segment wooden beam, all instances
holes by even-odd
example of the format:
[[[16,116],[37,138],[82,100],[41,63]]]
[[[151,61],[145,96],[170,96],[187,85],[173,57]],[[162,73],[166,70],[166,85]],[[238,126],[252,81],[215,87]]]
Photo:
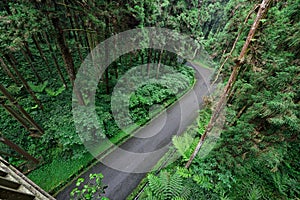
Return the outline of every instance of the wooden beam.
[[[0,186],[0,199],[11,200],[31,200],[35,199],[35,196],[21,192],[17,190],[11,189],[6,187]]]
[[[15,189],[17,190],[20,186],[21,184],[18,183],[7,179],[7,178],[0,177],[0,186],[2,186],[10,188]]]

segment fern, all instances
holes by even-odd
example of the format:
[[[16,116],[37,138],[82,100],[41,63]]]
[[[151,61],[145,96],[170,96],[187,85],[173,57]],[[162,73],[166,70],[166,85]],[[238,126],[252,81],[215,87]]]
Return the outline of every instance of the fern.
[[[153,192],[158,199],[163,199],[164,197],[162,191],[164,190],[163,185],[163,183],[164,179],[158,177],[152,174],[149,174],[148,177],[149,183],[149,187],[150,187],[152,192],[151,193]]]
[[[193,142],[193,138],[188,134],[185,134],[181,136],[174,136],[172,139],[173,144],[179,153],[183,158],[185,161],[189,159],[189,155],[190,155],[188,151],[191,146]]]
[[[182,200],[187,199],[190,193],[189,194],[189,189],[185,188],[183,183],[183,179],[181,177],[178,173],[170,174],[170,173],[166,171],[162,171],[159,176],[156,176],[152,174],[149,174],[148,177],[149,182],[149,186],[146,190],[147,197],[146,199],[167,200]]]
[[[275,172],[277,173],[273,173],[272,176],[274,183],[275,186],[278,190],[280,194],[285,195],[286,195],[287,192],[289,188],[288,185],[289,181],[290,183],[291,181],[287,174],[283,174],[279,172]]]
[[[257,200],[262,198],[262,192],[260,188],[259,188],[255,185],[254,184],[249,192],[247,199],[250,200]]]
[[[39,93],[43,92],[48,84],[48,81],[46,81],[42,84],[38,85],[34,85],[33,83],[29,81],[28,84],[33,91],[35,92],[39,92]]]
[[[6,89],[10,92],[8,93],[14,94],[18,94],[21,90],[23,87],[24,86],[21,86],[19,87],[15,85],[11,85]]]
[[[190,169],[185,168],[181,167],[177,167],[177,172],[181,177],[186,178],[190,178],[192,176],[191,171]]]
[[[47,88],[44,90],[48,93],[47,94],[54,97],[57,96],[62,93],[65,89],[65,87],[63,86],[61,87],[56,91],[51,90],[51,89]]]

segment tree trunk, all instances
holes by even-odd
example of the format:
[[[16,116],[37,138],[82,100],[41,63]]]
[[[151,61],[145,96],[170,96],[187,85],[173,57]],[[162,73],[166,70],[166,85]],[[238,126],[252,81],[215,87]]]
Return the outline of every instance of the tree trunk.
[[[0,141],[8,146],[23,156],[27,159],[34,162],[34,163],[38,164],[39,162],[38,160],[25,151],[17,145],[11,141],[6,138],[0,133]]]
[[[18,109],[25,117],[32,126],[36,128],[37,131],[41,134],[45,133],[44,132],[43,130],[31,117],[18,102],[18,101],[15,100],[14,97],[13,98],[1,83],[0,86],[0,90],[4,95],[12,104],[18,108]]]
[[[84,31],[84,27],[80,27],[79,22],[78,16],[75,14],[74,17],[75,27],[77,27],[77,29],[83,29]],[[77,33],[79,34],[77,35],[79,40],[79,42],[83,47],[84,45],[84,43],[82,39],[81,34]]]
[[[34,57],[29,48],[29,46],[27,42],[25,40],[23,43],[26,51],[26,55],[28,55],[31,61],[34,62],[35,61]]]
[[[117,47],[116,44],[118,39],[117,35],[115,35],[114,40],[114,54],[115,56],[117,52],[115,51],[117,51]],[[118,79],[118,63],[117,62],[113,62],[115,63],[114,69],[115,67],[115,78]],[[130,59],[132,59],[132,55],[130,52]]]
[[[140,50],[141,60],[141,64],[144,64],[144,50]]]
[[[174,60],[173,55],[171,52],[168,57],[169,59],[169,64],[167,65],[172,66],[173,64],[173,58]]]
[[[52,23],[55,29],[57,42],[63,58],[64,64],[65,62],[66,69],[68,73],[71,84],[74,85],[75,77],[75,69],[73,59],[68,47],[66,43],[64,35],[63,30],[60,25],[59,19],[56,17],[54,17],[50,20],[52,20]]]
[[[3,59],[0,57],[0,62],[2,67],[9,77],[10,77],[18,86],[19,82],[12,73],[9,68],[5,63]]]
[[[84,38],[86,42],[87,50],[88,48],[88,53],[91,52],[92,47],[90,45],[89,36],[90,38],[90,33],[88,33],[88,30],[87,32],[85,28],[85,37]]]
[[[7,110],[7,113],[8,111],[10,115],[11,115],[18,121],[22,124],[27,131],[31,132],[30,128],[26,119],[25,119],[18,113],[14,110],[8,105],[4,105],[6,104],[3,102],[0,103],[2,105],[5,110]]]
[[[198,143],[195,149],[185,166],[185,168],[188,168],[191,164],[193,160],[201,148],[205,139],[207,135],[212,129],[224,105],[228,95],[234,84],[237,77],[239,71],[242,65],[246,52],[253,37],[259,25],[260,20],[264,17],[267,12],[269,4],[270,4],[271,0],[263,0],[261,4],[255,20],[249,32],[246,40],[243,46],[235,66],[234,67],[230,77],[224,89],[224,91],[217,105],[215,110],[212,115],[208,125],[205,130]]]
[[[109,85],[109,65],[106,69],[105,74],[106,91],[106,92],[108,95],[110,90]],[[110,28],[110,22],[108,18],[106,18],[105,21],[106,26],[105,29],[105,38],[103,39],[108,39],[110,35],[109,26]],[[110,50],[108,47],[108,42],[105,42],[105,59],[108,60],[109,60],[109,56]]]
[[[162,48],[159,55],[159,58],[157,67],[156,78],[158,78],[160,70],[161,63],[162,59],[163,52],[164,52],[163,48]]]
[[[147,64],[147,75],[150,76],[150,67],[152,52],[152,48],[151,48],[148,49]],[[151,47],[151,45],[149,46]]]
[[[59,65],[56,57],[51,45],[49,41],[48,35],[44,32],[43,35],[44,33],[44,37],[50,51],[50,53],[54,62],[56,68],[60,78],[65,87],[66,88],[67,88],[67,84],[65,80]]]
[[[27,82],[18,70],[16,66],[15,65],[14,61],[13,61],[14,59],[12,55],[4,55],[9,62],[10,60],[10,63],[15,72],[17,76],[21,81],[24,86],[29,93],[40,108],[41,109],[43,110],[43,107],[41,103],[37,98],[35,94],[31,89]]]
[[[67,10],[69,14],[68,19],[69,17],[70,24],[73,31],[72,31],[75,41],[76,48],[80,59],[82,63],[83,61],[83,56],[82,56],[79,44],[80,42],[78,38],[80,37],[78,35],[77,37],[77,32],[75,31],[75,27],[73,17],[73,15],[70,9],[68,7]]]
[[[25,51],[21,48],[21,52],[25,58],[28,63],[28,64],[32,70],[34,74],[34,75],[39,82],[43,82],[42,78],[40,77],[37,71],[34,66],[33,67],[32,61],[28,56]]]
[[[59,19],[56,17],[54,17],[50,20],[52,20],[52,23],[56,31],[56,36],[58,44],[58,46],[62,54],[63,59],[68,73],[71,84],[73,86],[73,90],[77,98],[79,105],[85,105],[82,95],[77,89],[74,84],[75,79],[76,77],[75,73],[75,69],[73,59],[65,40],[64,34],[59,22]]]
[[[46,65],[48,70],[49,70],[50,73],[51,71],[48,61],[45,56],[42,50],[42,49],[39,44],[35,35],[33,35],[32,38],[34,43],[40,54],[40,55],[44,61]]]

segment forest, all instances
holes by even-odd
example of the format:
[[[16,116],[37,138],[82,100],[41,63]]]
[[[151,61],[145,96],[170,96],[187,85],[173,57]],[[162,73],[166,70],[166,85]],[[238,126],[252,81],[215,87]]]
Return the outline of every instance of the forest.
[[[300,0],[123,0],[1,0],[0,5],[0,113],[0,156],[10,163],[46,192],[58,199],[148,199],[162,200],[231,199],[266,200],[281,199],[296,200],[300,199],[300,56]],[[108,181],[118,177],[107,176],[104,171],[89,173],[99,162],[98,157],[104,157],[112,153],[114,148],[138,143],[129,143],[135,133],[155,123],[155,119],[176,108],[177,102],[183,102],[199,80],[194,66],[213,69],[210,83],[217,84],[217,90],[202,98],[200,109],[192,111],[198,114],[179,135],[174,134],[167,152],[161,157],[152,171],[139,175],[140,179],[128,175],[129,182],[120,179],[120,188],[126,191],[121,198],[120,191]],[[159,41],[161,49],[155,48],[155,41],[144,41],[131,51],[118,56],[123,50],[117,45],[126,40],[118,35],[129,30],[146,31],[148,27],[171,30],[190,37],[201,50],[201,54],[189,55],[192,59],[187,59],[167,49],[168,43]],[[83,91],[77,85],[80,74],[83,64],[91,60],[94,67],[99,51],[103,52],[105,62],[111,57],[116,57],[100,75],[93,71],[89,73],[99,78],[94,96],[89,89]],[[117,96],[116,88],[126,84],[129,97]],[[116,113],[114,105],[122,105],[128,103],[128,114]],[[113,48],[97,49],[98,45],[111,38]],[[217,129],[220,133],[216,141],[209,135]],[[98,145],[97,141],[107,138],[111,142]],[[217,120],[223,117],[222,127]],[[131,38],[138,38],[143,36],[135,35]],[[84,172],[89,177],[83,179]],[[131,189],[126,189],[131,182]],[[88,147],[92,147],[93,154]]]

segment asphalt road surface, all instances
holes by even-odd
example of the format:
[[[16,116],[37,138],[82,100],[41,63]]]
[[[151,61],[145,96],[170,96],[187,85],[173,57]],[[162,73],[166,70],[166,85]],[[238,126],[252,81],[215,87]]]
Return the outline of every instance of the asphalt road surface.
[[[115,150],[83,174],[80,176],[88,180],[89,178],[89,174],[98,173],[102,173],[104,176],[103,183],[108,186],[105,193],[105,196],[113,200],[123,200],[137,187],[141,180],[145,177],[147,170],[150,170],[167,151],[172,138],[175,134],[180,135],[196,118],[203,102],[202,98],[210,93],[209,83],[211,72],[209,69],[199,67],[189,63],[187,64],[195,69],[196,82],[193,88],[173,105],[166,110],[160,115],[145,126],[137,131],[134,137],[128,140]],[[59,200],[66,200],[70,199],[70,193],[75,186],[75,181],[70,184],[55,197]]]

